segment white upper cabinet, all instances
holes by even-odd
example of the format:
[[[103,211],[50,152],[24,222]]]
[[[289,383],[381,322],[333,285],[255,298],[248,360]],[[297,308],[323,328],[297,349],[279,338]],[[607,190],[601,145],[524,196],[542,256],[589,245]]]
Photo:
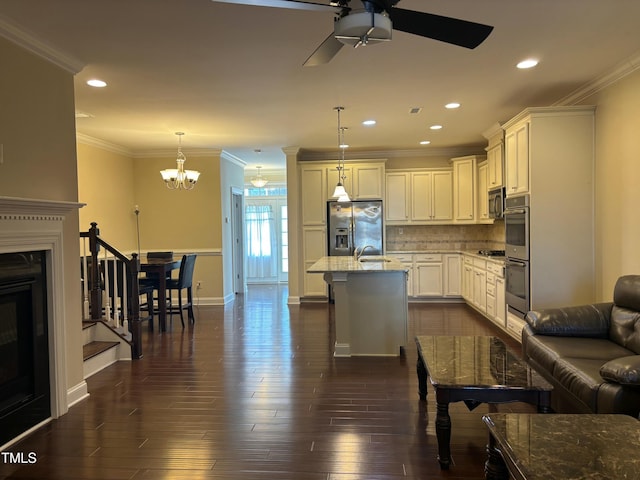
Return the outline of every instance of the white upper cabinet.
[[[391,224],[417,224],[440,223],[451,223],[453,216],[452,171],[448,169],[423,169],[423,170],[387,172],[386,177],[386,199],[385,203],[386,213],[385,217],[387,222]]]
[[[487,150],[487,162],[488,166],[487,179],[487,186],[489,190],[503,186],[503,146],[502,142],[488,149]]]
[[[353,174],[353,191],[347,190],[354,200],[378,200],[384,197],[384,167],[382,164],[366,165],[359,165],[355,164],[351,166]]]
[[[327,169],[323,166],[305,166],[300,170],[301,189],[300,187],[301,197],[301,206],[303,225],[324,225],[326,221],[326,201],[327,197],[326,184]]]
[[[488,169],[487,176],[487,188],[490,190],[504,186],[504,131],[500,123],[496,123],[482,134],[488,140],[488,144],[486,148]]]
[[[478,165],[477,190],[477,219],[479,223],[493,223],[489,216],[488,194],[489,172],[489,166],[488,162],[483,162]]]
[[[506,181],[506,196],[529,192],[529,121],[524,121],[508,128],[505,133],[505,159]]]
[[[385,220],[388,222],[399,222],[403,223],[409,221],[410,211],[410,180],[411,176],[409,172],[389,172],[385,174],[386,192],[386,200],[384,205],[385,213]]]
[[[455,223],[475,223],[476,219],[476,166],[479,159],[484,160],[484,157],[474,156],[452,158],[453,170],[453,197],[454,219]]]

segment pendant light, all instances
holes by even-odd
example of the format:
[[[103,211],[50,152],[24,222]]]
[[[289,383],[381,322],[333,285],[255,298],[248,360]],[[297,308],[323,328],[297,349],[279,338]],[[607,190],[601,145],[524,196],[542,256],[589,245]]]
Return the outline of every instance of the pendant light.
[[[200,172],[193,170],[185,170],[184,165],[186,158],[181,150],[181,137],[185,133],[181,132],[174,133],[178,136],[178,149],[176,161],[178,167],[174,169],[167,169],[160,171],[160,173],[166,185],[170,189],[178,189],[189,190],[193,189],[199,177]]]
[[[257,171],[257,175],[251,178],[250,183],[254,186],[258,188],[261,188],[265,186],[268,182],[268,180],[260,174],[260,169],[263,167],[259,166],[256,166]]]
[[[345,158],[345,150],[347,146],[344,141],[344,131],[347,127],[342,127],[340,113],[345,107],[338,106],[333,109],[337,111],[338,129],[338,147],[340,150],[340,154],[337,167],[338,175],[338,182],[333,193],[333,197],[338,199],[338,202],[349,202],[350,198],[345,188],[343,183],[346,178],[344,173],[345,163],[344,156]]]

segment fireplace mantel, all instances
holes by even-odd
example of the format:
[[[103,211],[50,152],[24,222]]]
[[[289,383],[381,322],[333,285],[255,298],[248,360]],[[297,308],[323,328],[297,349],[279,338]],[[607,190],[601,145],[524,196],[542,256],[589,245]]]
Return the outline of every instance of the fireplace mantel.
[[[83,203],[58,201],[24,198],[0,196],[0,215],[2,215],[2,219],[19,219],[17,218],[9,218],[6,216],[19,217],[28,217],[32,216],[41,217],[61,217],[86,205]],[[30,218],[21,218],[25,220]],[[53,218],[46,218],[48,220]]]

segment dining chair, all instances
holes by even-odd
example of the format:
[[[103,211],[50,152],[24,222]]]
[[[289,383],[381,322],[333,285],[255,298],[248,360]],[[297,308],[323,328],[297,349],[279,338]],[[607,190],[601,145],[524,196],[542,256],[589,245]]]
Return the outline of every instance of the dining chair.
[[[167,281],[167,286],[168,298],[170,301],[173,289],[178,291],[178,305],[174,306],[172,303],[169,309],[171,316],[177,311],[180,313],[181,322],[183,327],[185,326],[183,314],[183,310],[188,310],[188,318],[192,323],[196,323],[193,311],[193,297],[192,293],[193,273],[197,254],[187,254],[182,257],[178,279],[173,278]],[[182,290],[186,290],[187,294],[187,302],[183,304],[182,294]]]
[[[146,254],[147,261],[160,259],[162,260],[173,261],[174,252],[172,251],[151,251]],[[146,288],[150,287],[154,289],[158,289],[158,284],[159,280],[156,273],[149,273],[140,279],[140,284]],[[170,277],[170,272],[168,272],[166,279],[168,280]]]

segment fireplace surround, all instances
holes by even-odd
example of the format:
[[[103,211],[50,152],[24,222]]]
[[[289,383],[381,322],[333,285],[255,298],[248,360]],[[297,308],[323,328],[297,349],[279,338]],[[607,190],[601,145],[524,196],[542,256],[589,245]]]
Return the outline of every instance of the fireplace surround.
[[[66,215],[84,205],[79,203],[7,197],[0,196],[0,254],[6,258],[18,258],[13,254],[32,255],[37,252],[30,267],[23,267],[28,270],[33,268],[33,263],[38,263],[38,270],[46,287],[29,293],[19,287],[10,291],[15,292],[13,306],[8,306],[5,302],[5,313],[18,309],[32,308],[34,304],[33,295],[41,297],[41,309],[46,318],[40,325],[41,341],[45,342],[47,349],[46,362],[38,365],[48,365],[41,374],[47,377],[48,391],[42,393],[43,383],[40,384],[38,393],[33,395],[40,400],[40,410],[48,408],[48,415],[36,415],[28,422],[0,439],[0,449],[17,440],[45,423],[66,413],[70,405],[86,396],[86,383],[69,387],[67,380],[67,357],[65,305],[64,259],[64,240],[78,242],[77,237],[72,239],[63,239],[63,225]],[[8,325],[5,329],[5,340],[13,338]],[[13,400],[6,398],[4,406],[9,410],[8,406]],[[0,410],[3,404],[0,398]]]
[[[26,430],[50,417],[51,412],[50,403],[49,359],[46,270],[46,252],[41,251],[0,254],[0,444],[4,444]]]

